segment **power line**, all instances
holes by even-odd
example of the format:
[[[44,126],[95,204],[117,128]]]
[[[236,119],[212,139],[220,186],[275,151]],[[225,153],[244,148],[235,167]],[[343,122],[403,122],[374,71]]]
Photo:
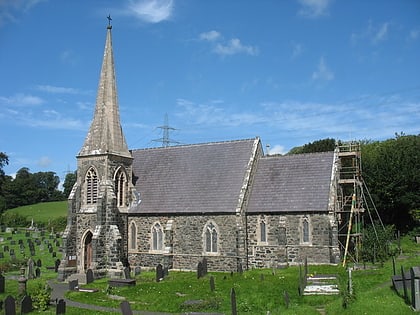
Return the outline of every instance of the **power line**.
[[[162,147],[168,147],[171,143],[178,144],[180,142],[170,139],[169,135],[169,131],[172,130],[177,130],[174,128],[169,126],[168,121],[168,116],[166,112],[164,120],[164,124],[165,125],[156,127],[162,129],[163,133],[163,134],[162,138],[151,140],[155,142],[160,142],[162,143]]]

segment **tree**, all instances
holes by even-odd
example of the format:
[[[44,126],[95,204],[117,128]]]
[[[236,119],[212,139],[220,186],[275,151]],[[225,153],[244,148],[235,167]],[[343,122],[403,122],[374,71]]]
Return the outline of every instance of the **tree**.
[[[63,186],[64,189],[63,194],[65,198],[68,198],[75,183],[76,183],[77,177],[77,172],[75,171],[74,173],[70,173],[66,174],[66,175]]]
[[[8,165],[9,162],[8,157],[5,153],[1,152],[0,153],[0,214],[5,208],[5,204],[6,202],[4,196],[3,190],[3,186],[5,182],[8,178],[5,174],[4,169],[3,171],[4,166]]]
[[[420,209],[420,158],[419,154],[420,142],[420,135],[397,135],[395,139],[391,139],[381,142],[373,142],[362,145],[363,178],[370,192],[381,217],[385,224],[395,224],[396,228],[404,231],[412,228],[416,223],[411,214],[413,210]]]
[[[327,139],[318,140],[311,143],[309,143],[299,147],[295,147],[291,149],[288,153],[289,154],[299,154],[306,153],[325,152],[334,151],[336,146],[336,140],[331,138],[325,138]]]

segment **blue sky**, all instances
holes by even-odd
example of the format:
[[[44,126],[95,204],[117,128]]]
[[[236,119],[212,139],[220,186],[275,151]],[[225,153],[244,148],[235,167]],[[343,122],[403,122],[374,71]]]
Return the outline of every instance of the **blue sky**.
[[[154,139],[162,138],[162,127],[166,113],[171,127],[170,138],[183,144],[210,142],[261,137],[264,147],[269,144],[271,153],[284,153],[296,146],[326,138],[345,140],[381,140],[393,138],[395,133],[420,134],[420,2],[415,0],[375,1],[312,0],[280,1],[214,0],[210,1],[178,0],[67,1],[63,0],[0,0],[0,150],[9,156],[10,164],[5,168],[6,174],[13,174],[22,167],[28,167],[31,172],[54,171],[63,179],[66,172],[76,170],[76,156],[81,148],[92,118],[105,41],[108,13],[112,18],[112,34],[122,126],[130,149],[160,146]]]

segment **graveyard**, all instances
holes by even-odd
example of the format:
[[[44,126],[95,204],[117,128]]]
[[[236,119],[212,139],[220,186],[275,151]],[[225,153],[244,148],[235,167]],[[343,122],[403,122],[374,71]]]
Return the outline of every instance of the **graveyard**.
[[[186,314],[199,313],[224,314],[350,314],[358,313],[377,314],[391,313],[412,314],[411,299],[411,285],[402,286],[400,279],[409,277],[410,267],[420,266],[419,246],[412,237],[402,238],[400,253],[393,260],[354,266],[348,265],[352,270],[350,294],[348,269],[341,266],[326,265],[314,266],[305,264],[278,269],[248,270],[233,273],[219,272],[207,272],[204,260],[194,267],[195,271],[168,270],[159,265],[153,270],[144,270],[134,266],[126,271],[122,279],[90,279],[87,284],[72,283],[64,284],[67,288],[65,296],[68,305],[62,300],[51,300],[50,283],[56,283],[58,262],[60,257],[60,234],[51,231],[32,229],[3,228],[0,234],[0,266],[2,274],[0,278],[0,302],[3,314],[25,314],[29,313],[56,314],[80,314],[81,310],[73,306],[69,301],[81,303],[80,305],[94,305],[115,311],[95,311],[89,310],[89,314],[128,314],[135,311],[163,312],[167,314]],[[315,283],[321,283],[333,279],[327,285],[336,289],[330,294],[309,294],[308,288]],[[43,294],[48,296],[48,305],[42,305],[43,299],[39,299]],[[10,309],[13,304],[16,312]]]

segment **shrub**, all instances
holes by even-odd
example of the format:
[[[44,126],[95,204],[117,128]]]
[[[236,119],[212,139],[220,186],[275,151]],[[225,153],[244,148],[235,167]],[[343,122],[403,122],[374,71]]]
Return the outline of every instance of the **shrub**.
[[[43,311],[47,310],[50,303],[51,294],[52,288],[48,285],[44,286],[40,283],[33,294],[31,294],[33,308],[39,311]]]

